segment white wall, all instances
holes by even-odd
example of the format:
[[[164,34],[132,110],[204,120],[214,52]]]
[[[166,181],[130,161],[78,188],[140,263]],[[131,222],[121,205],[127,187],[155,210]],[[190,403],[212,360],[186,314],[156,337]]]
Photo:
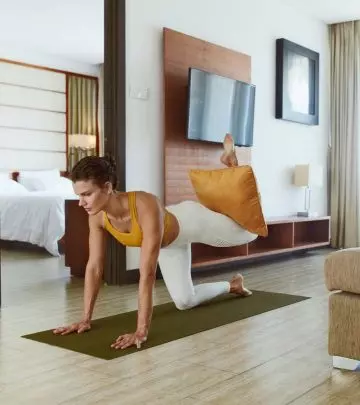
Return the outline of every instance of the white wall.
[[[292,167],[298,163],[317,163],[326,166],[328,131],[328,55],[327,28],[325,24],[301,14],[278,0],[254,0],[250,2],[246,0],[153,0],[145,2],[141,0],[128,0],[126,4],[127,10],[127,88],[149,88],[149,100],[141,100],[127,97],[127,189],[143,189],[163,196],[162,155],[163,151],[162,100],[162,30],[164,26],[250,55],[252,59],[252,81],[257,87],[253,164],[262,194],[263,208],[266,216],[288,215],[303,209],[304,193],[291,185]],[[275,61],[275,39],[283,37],[320,52],[320,126],[312,127],[274,119]],[[323,189],[312,191],[312,209],[321,214],[326,214],[326,182]],[[128,269],[138,268],[138,250],[128,249]]]

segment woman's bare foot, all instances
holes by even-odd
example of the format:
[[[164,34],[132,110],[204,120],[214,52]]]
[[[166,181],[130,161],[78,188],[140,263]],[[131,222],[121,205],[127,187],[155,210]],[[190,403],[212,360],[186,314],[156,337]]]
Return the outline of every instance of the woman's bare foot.
[[[230,284],[230,293],[232,293],[243,296],[248,296],[253,295],[251,291],[244,287],[244,279],[242,275],[241,274],[237,274],[231,279]]]
[[[236,155],[234,141],[231,135],[227,133],[223,141],[224,151],[220,159],[221,163],[228,167],[234,167],[238,166],[238,161]]]

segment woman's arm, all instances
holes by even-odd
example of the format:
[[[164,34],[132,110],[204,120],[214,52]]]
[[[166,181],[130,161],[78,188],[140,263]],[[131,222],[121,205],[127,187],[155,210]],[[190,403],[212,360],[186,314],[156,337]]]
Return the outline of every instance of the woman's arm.
[[[99,217],[89,216],[89,258],[87,263],[85,275],[84,300],[84,312],[82,320],[67,326],[60,327],[54,330],[55,335],[56,334],[66,335],[74,332],[79,333],[85,332],[91,328],[91,320],[94,307],[102,279],[105,253],[106,233],[102,227],[101,221]]]
[[[102,279],[105,258],[106,236],[106,232],[103,228],[101,222],[101,218],[98,214],[97,216],[89,216],[89,257],[86,268],[84,287],[84,320],[90,322],[92,317],[94,307],[97,297]]]
[[[156,278],[156,272],[159,253],[161,247],[163,236],[163,215],[160,203],[153,195],[145,193],[139,193],[137,200],[137,206],[139,222],[143,233],[143,239],[141,248],[140,263],[139,297],[138,300],[138,310],[137,331],[143,332],[147,335],[151,322],[153,306],[153,289]]]
[[[111,346],[116,349],[124,349],[135,344],[139,349],[142,343],[147,339],[151,321],[153,309],[153,289],[156,277],[156,272],[159,253],[161,247],[163,234],[163,215],[160,203],[155,196],[144,192],[137,192],[137,209],[139,224],[142,229],[143,237],[141,248],[140,267],[140,274],[138,298],[138,315],[136,332],[119,336]]]

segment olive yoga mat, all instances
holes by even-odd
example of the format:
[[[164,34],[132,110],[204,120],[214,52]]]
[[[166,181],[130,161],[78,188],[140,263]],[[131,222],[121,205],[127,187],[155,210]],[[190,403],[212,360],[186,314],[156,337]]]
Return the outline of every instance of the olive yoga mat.
[[[308,297],[260,291],[253,291],[253,296],[242,298],[230,295],[223,296],[193,309],[182,311],[178,310],[172,302],[160,305],[154,307],[152,323],[148,340],[140,349],[134,347],[123,350],[116,350],[109,347],[120,334],[134,332],[136,324],[137,311],[129,312],[93,320],[91,330],[82,334],[72,334],[65,336],[55,336],[50,329],[22,336],[24,338],[97,357],[102,359],[109,360],[132,353],[138,350],[143,350],[201,332],[221,326],[308,299]]]

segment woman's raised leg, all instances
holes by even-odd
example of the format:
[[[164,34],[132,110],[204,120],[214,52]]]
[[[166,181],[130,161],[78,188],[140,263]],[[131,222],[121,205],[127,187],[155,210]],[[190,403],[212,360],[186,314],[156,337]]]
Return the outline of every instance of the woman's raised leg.
[[[223,142],[224,151],[220,159],[221,163],[228,167],[234,167],[238,166],[238,162],[235,149],[234,141],[231,135],[230,134],[226,134],[226,135]]]
[[[225,293],[232,293],[247,297],[252,294],[244,285],[244,280],[242,274],[237,274],[229,281],[225,281],[199,284],[194,287],[191,276],[191,243],[202,243],[216,247],[235,246],[248,243],[257,238],[258,235],[250,233],[226,216],[212,211],[195,201],[186,201],[167,207],[178,219],[180,228],[179,236],[173,244],[160,250],[159,263],[165,284],[177,308],[182,310],[191,308]],[[224,151],[220,159],[222,163],[229,167],[238,166],[233,139],[228,133],[224,140]]]
[[[167,209],[175,215],[179,223],[179,235],[177,240],[180,244],[191,243],[201,243],[216,247],[227,247],[244,245],[256,239],[258,235],[247,231],[229,217],[223,214],[211,210],[196,201],[184,201],[177,204],[168,206]]]

